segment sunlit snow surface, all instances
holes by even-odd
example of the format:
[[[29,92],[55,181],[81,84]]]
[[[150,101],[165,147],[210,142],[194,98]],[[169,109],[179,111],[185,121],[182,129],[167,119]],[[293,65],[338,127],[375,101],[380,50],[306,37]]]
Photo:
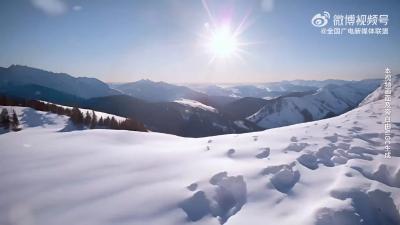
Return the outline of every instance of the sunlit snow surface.
[[[398,95],[392,97],[392,134],[392,159],[385,159],[383,145],[383,100],[366,104],[338,117],[254,133],[226,135],[195,139],[178,137],[164,134],[109,130],[87,130],[63,132],[68,124],[68,118],[26,108],[14,107],[20,116],[24,129],[18,132],[0,134],[0,224],[77,225],[128,224],[132,225],[227,224],[233,225],[298,224],[306,225],[311,224],[325,225],[342,224],[400,224],[400,131],[400,103]]]

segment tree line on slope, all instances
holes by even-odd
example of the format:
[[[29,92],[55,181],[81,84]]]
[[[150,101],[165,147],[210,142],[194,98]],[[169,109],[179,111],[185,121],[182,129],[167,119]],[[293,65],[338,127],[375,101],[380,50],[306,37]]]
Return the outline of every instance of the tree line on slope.
[[[100,128],[122,130],[141,131],[146,132],[147,130],[143,124],[137,121],[130,118],[126,118],[125,120],[121,121],[116,120],[114,116],[101,117],[99,119],[93,110],[91,114],[87,111],[84,115],[79,108],[75,107],[71,108],[68,108],[53,104],[35,100],[27,100],[19,98],[11,98],[7,96],[0,96],[0,105],[9,106],[14,106],[29,107],[40,111],[51,112],[60,115],[64,115],[70,117],[70,119],[76,126],[81,127],[86,127],[91,129]],[[13,116],[14,119],[15,110]]]

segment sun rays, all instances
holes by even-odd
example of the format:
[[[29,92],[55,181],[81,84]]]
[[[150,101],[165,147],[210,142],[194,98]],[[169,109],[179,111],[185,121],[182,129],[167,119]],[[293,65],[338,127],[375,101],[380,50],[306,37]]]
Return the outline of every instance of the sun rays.
[[[247,20],[249,13],[236,25],[234,24],[232,16],[225,15],[221,18],[213,16],[205,0],[203,0],[203,4],[204,8],[208,15],[209,21],[204,24],[204,32],[200,35],[202,46],[204,47],[205,51],[210,57],[210,63],[211,63],[218,59],[224,61],[229,60],[233,58],[237,58],[243,60],[242,56],[245,52],[245,47],[251,43],[249,42],[245,42],[241,36],[245,30],[248,25],[248,21]]]

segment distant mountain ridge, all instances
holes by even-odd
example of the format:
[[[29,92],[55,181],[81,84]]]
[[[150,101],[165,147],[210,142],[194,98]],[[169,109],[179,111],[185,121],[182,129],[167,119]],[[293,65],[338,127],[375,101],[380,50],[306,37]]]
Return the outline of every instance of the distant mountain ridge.
[[[214,95],[229,96],[239,98],[250,97],[257,98],[270,99],[278,97],[287,95],[294,92],[310,92],[315,91],[320,88],[330,84],[341,85],[348,84],[356,81],[331,79],[326,80],[290,80],[292,81],[285,80],[277,82],[272,82],[253,84],[227,85],[219,85],[213,84],[209,85],[205,84],[201,85],[188,85],[193,89],[206,94],[210,95]]]
[[[81,77],[74,77],[68,74],[62,73],[55,73],[47,71],[26,66],[12,65],[12,66],[5,68],[0,67],[0,89],[6,89],[10,86],[37,85],[53,89],[78,97],[87,99],[90,98],[120,94],[119,92],[111,88],[105,83],[95,78]]]
[[[184,86],[175,85],[164,82],[155,82],[148,79],[143,79],[138,81],[134,82],[119,84],[115,84],[111,86],[116,89],[120,91],[125,94],[141,99],[151,102],[170,102],[181,98],[197,100],[199,99],[206,98],[206,94],[198,92]]]
[[[10,97],[14,97],[32,100],[41,100],[58,104],[70,106],[76,106],[81,104],[85,99],[66,93],[50,88],[34,84],[16,85],[11,84],[4,87],[0,87],[0,95],[5,95]]]

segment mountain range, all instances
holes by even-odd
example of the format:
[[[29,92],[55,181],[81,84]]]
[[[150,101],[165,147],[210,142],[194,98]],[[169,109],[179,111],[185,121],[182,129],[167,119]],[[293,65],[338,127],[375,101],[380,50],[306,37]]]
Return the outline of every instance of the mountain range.
[[[111,86],[125,94],[141,99],[151,102],[168,102],[173,101],[180,98],[191,99],[199,99],[206,98],[206,94],[199,92],[193,90],[187,87],[169,84],[165,82],[155,82],[147,79],[144,79],[134,82],[119,84],[112,84]]]
[[[142,122],[149,130],[189,137],[199,137],[231,133],[244,133],[326,118],[339,115],[354,108],[369,94],[379,86],[382,80],[378,79],[356,81],[336,80],[314,81],[297,80],[248,85],[178,85],[147,80],[118,84],[108,84],[94,78],[82,77],[76,77],[63,73],[56,73],[25,66],[13,65],[7,68],[0,68],[0,94],[28,99],[42,100],[68,106],[77,106],[83,108],[91,109],[124,117],[130,117]]]

